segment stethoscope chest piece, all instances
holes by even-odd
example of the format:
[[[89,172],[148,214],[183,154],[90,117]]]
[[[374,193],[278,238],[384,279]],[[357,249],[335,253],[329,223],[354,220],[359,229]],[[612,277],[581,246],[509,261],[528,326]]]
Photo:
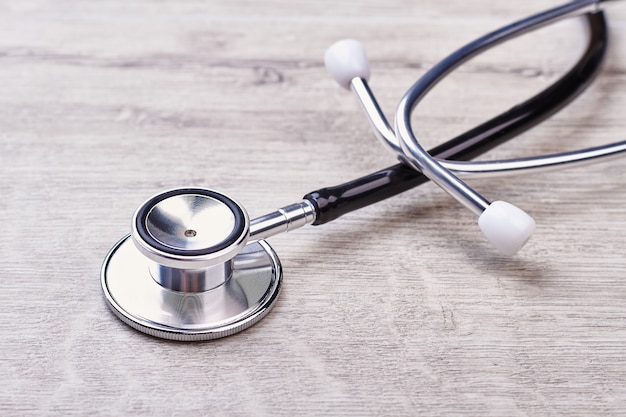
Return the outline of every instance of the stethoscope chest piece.
[[[132,233],[118,242],[107,255],[102,268],[101,281],[108,305],[121,320],[135,329],[157,337],[185,341],[213,339],[230,335],[246,329],[264,317],[276,302],[281,287],[282,271],[279,260],[272,248],[263,240],[247,243],[250,224],[247,213],[238,203],[224,195],[210,190],[192,188],[168,191],[151,198],[138,209],[133,218]]]

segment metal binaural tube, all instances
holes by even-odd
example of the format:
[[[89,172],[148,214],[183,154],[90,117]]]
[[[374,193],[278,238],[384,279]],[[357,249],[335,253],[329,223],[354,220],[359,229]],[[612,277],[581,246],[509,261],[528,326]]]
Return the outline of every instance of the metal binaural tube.
[[[622,155],[626,150],[626,140],[601,146],[587,148],[574,151],[537,156],[504,160],[484,161],[457,161],[438,158],[436,154],[432,156],[444,168],[454,172],[454,174],[463,178],[486,178],[512,176],[527,173],[544,172],[581,166],[611,159]],[[379,105],[366,80],[355,78],[350,84],[377,137],[390,152],[405,164],[410,165],[403,153],[396,136],[382,112]]]
[[[409,164],[420,171],[465,206],[478,215],[482,214],[489,206],[490,202],[447,169],[438,161],[430,156],[428,152],[421,146],[414,133],[411,124],[411,113],[416,106],[431,89],[449,73],[460,65],[483,51],[514,37],[575,13],[586,7],[591,7],[595,10],[598,3],[594,0],[579,0],[562,5],[511,24],[479,38],[454,52],[432,68],[413,85],[402,98],[397,108],[395,117],[396,135],[400,140],[400,144]]]

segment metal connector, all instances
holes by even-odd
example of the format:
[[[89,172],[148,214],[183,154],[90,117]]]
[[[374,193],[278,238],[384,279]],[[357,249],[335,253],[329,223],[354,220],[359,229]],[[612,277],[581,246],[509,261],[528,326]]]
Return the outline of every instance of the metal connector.
[[[308,200],[303,200],[302,202],[283,207],[276,211],[254,219],[250,223],[250,234],[249,241],[253,241],[265,239],[274,235],[291,231],[314,222],[316,218],[316,212],[312,203]]]

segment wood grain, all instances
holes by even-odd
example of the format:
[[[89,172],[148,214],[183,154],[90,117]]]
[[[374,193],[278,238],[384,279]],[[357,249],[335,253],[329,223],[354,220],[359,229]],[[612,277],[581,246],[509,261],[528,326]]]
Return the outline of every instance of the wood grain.
[[[491,29],[558,3],[545,0],[519,2],[366,0],[358,3],[338,1],[133,1],[0,1],[0,213],[2,220],[0,263],[4,285],[0,293],[0,415],[75,415],[226,416],[359,415],[626,415],[626,169],[621,161],[523,178],[472,181],[488,197],[508,200],[523,207],[538,220],[538,231],[523,252],[511,260],[497,255],[481,238],[472,215],[430,184],[322,226],[306,228],[270,239],[285,269],[284,292],[272,313],[253,328],[230,338],[204,343],[175,343],[154,339],[128,328],[107,310],[99,284],[100,263],[111,245],[128,231],[132,212],[145,198],[165,188],[184,185],[210,187],[235,196],[255,216],[293,202],[310,190],[346,181],[395,162],[377,143],[353,98],[330,81],[321,62],[325,47],[340,37],[358,38],[367,46],[373,73],[371,85],[389,116],[400,97],[419,75],[455,48]],[[582,24],[574,19],[530,35],[468,63],[433,92],[417,110],[414,124],[427,145],[433,145],[498,113],[549,84],[574,62],[586,42]],[[626,6],[610,4],[611,50],[601,76],[575,103],[536,129],[493,152],[494,157],[524,156],[622,140],[626,132]]]

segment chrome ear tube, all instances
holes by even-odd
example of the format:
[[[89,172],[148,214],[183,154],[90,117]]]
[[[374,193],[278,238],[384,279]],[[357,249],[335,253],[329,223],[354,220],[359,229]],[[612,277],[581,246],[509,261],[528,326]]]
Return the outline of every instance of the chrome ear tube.
[[[133,216],[130,233],[114,245],[105,258],[101,272],[101,283],[107,303],[116,316],[133,328],[156,337],[184,341],[205,340],[228,336],[248,328],[265,316],[276,303],[282,286],[283,271],[277,255],[264,239],[307,225],[322,225],[350,212],[398,194],[428,181],[412,152],[406,151],[404,132],[397,136],[385,119],[368,86],[369,68],[364,51],[357,47],[356,62],[349,56],[355,41],[349,41],[347,50],[339,51],[330,67],[335,66],[340,84],[355,91],[378,135],[403,162],[338,186],[322,188],[305,195],[302,201],[281,208],[271,213],[251,220],[245,209],[233,199],[219,192],[202,188],[184,188],[166,191],[152,197],[139,207]],[[581,58],[569,72],[543,91],[508,111],[429,151],[441,166],[458,174],[473,176],[493,176],[590,162],[621,154],[626,151],[626,141],[597,148],[518,160],[473,162],[468,160],[526,131],[563,107],[585,89],[597,74],[606,50],[607,32],[603,13],[585,14],[590,30],[589,45]],[[519,34],[543,24],[542,20],[528,18],[511,27]],[[434,77],[427,83],[416,84],[410,91],[423,91],[419,95],[406,94],[417,102],[441,77]],[[549,10],[550,22],[557,13],[570,13],[574,6]],[[502,40],[497,38],[484,40],[481,50]],[[579,9],[596,3],[586,0],[574,2]],[[408,113],[415,103],[403,99]],[[503,210],[499,215],[508,216],[510,212]]]

